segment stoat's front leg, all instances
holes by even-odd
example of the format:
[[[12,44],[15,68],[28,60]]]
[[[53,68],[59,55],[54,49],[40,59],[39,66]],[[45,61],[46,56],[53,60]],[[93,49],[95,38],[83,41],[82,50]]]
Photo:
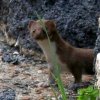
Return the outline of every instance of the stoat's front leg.
[[[56,78],[55,80],[56,77],[55,68],[56,67],[51,64],[48,65],[49,75],[49,84],[52,85],[56,85]]]

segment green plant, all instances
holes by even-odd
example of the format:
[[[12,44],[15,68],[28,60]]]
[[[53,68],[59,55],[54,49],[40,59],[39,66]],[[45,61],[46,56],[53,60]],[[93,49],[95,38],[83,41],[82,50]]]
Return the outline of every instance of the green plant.
[[[36,11],[36,14],[37,16],[40,21],[40,23],[44,30],[47,36],[50,49],[50,51],[52,59],[55,69],[55,75],[53,75],[58,85],[59,91],[61,92],[62,98],[63,100],[67,100],[67,97],[64,89],[64,85],[63,84],[60,76],[60,72],[59,68],[60,68],[57,62],[55,54],[51,45],[51,44],[48,34],[47,30],[43,22],[43,18],[42,20],[41,18],[37,13]],[[55,98],[58,100],[57,97],[56,93],[53,91],[55,95]]]
[[[78,96],[77,100],[100,100],[98,99],[99,95],[99,91],[96,87],[95,89],[94,86],[89,86],[89,87],[81,89],[78,90]]]

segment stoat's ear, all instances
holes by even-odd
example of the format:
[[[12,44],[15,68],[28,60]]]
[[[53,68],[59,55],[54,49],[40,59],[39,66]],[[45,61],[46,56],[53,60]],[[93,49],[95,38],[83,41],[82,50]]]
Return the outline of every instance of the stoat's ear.
[[[46,20],[45,23],[45,25],[47,29],[49,38],[50,38],[52,41],[55,36],[57,32],[55,22],[52,20]]]
[[[56,26],[54,21],[52,20],[46,20],[45,23],[48,30],[49,31],[55,31],[56,30]]]
[[[32,20],[30,22],[29,20],[28,29],[32,28],[30,27],[33,26],[36,24],[36,21]]]

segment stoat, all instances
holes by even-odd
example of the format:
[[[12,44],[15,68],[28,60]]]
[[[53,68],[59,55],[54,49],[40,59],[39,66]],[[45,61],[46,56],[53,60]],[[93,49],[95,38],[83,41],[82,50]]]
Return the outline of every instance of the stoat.
[[[54,62],[54,59],[56,59],[57,64],[60,65],[61,70],[67,71],[69,70],[71,72],[75,79],[75,83],[77,83],[81,82],[83,72],[84,73],[92,75],[94,74],[93,67],[93,60],[94,58],[93,49],[87,49],[77,48],[71,45],[67,42],[64,41],[58,33],[54,21],[50,20],[44,20],[42,21],[43,25],[41,25],[41,21],[39,20],[35,21],[33,20],[32,19],[29,23],[28,27],[31,35],[36,41],[39,45],[43,51],[47,59],[49,71],[50,71],[49,76],[50,83],[54,82],[53,74],[54,76],[55,74],[55,70],[56,70]],[[48,38],[49,36],[50,42],[49,44]],[[52,53],[51,51],[52,49],[53,53],[54,54],[50,54]],[[43,26],[45,26],[45,29],[44,28]],[[45,30],[46,29],[46,32]],[[51,46],[51,49],[50,48]]]

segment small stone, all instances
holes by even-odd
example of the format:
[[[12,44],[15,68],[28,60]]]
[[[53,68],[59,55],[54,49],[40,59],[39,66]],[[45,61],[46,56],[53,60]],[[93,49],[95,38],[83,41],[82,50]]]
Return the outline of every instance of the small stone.
[[[47,82],[41,82],[37,84],[38,87],[42,87],[45,88],[49,87],[49,83]]]
[[[18,55],[19,53],[16,51],[13,52],[14,55]]]
[[[27,64],[25,62],[21,62],[20,67],[27,67]]]
[[[25,95],[27,96],[22,96],[18,99],[21,100],[31,100],[32,99],[31,96]]]
[[[42,55],[41,58],[41,60],[46,61],[46,59],[45,55]]]
[[[42,70],[38,70],[39,75],[41,72],[42,74]]]
[[[52,97],[51,100],[56,100],[56,98]]]
[[[44,69],[43,72],[44,74],[48,74],[49,72],[49,70],[48,69]]]
[[[40,96],[39,96],[38,100],[44,100],[44,96],[42,95]]]
[[[34,54],[35,56],[35,52],[33,50],[29,50],[29,54],[33,56]]]
[[[34,91],[38,94],[41,94],[42,92],[42,88],[38,88]]]

